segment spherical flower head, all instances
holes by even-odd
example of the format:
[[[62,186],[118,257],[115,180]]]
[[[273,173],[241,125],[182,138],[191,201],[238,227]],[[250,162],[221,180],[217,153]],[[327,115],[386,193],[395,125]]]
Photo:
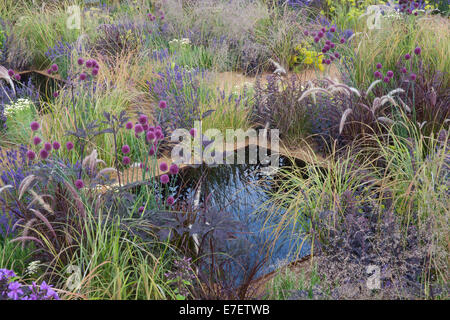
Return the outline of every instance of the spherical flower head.
[[[383,80],[386,84],[387,83],[390,81],[390,78],[386,76],[386,77],[383,78]]]
[[[325,62],[328,66],[329,65],[331,64],[331,60],[330,59],[326,59]]]
[[[416,12],[418,11],[414,12],[414,16],[418,16],[418,12]]]
[[[53,72],[56,72],[60,69],[59,68],[57,64],[52,64],[51,68]]]
[[[149,141],[149,142],[153,140],[155,140],[156,137],[154,132],[150,131],[148,131],[146,135],[147,141]]]
[[[93,68],[92,71],[92,75],[94,76],[98,75],[99,69],[97,68]]]
[[[402,73],[406,74],[407,73],[407,69],[404,67],[402,67],[401,70]]]
[[[168,205],[170,206],[174,204],[175,200],[173,196],[169,196],[166,201],[167,205]]]
[[[390,78],[392,78],[394,74],[394,72],[390,70],[387,72],[387,76]]]
[[[197,132],[198,131],[194,128],[191,128],[189,132],[192,137],[195,137]]]
[[[33,144],[35,145],[39,145],[41,142],[42,141],[40,137],[39,136],[35,136],[33,139]]]
[[[161,131],[162,130],[156,130],[155,133],[156,139],[161,140],[162,140],[164,136],[163,135]]]
[[[11,69],[8,70],[8,74],[10,77],[14,76],[15,72]]]
[[[122,148],[122,153],[124,154],[128,154],[130,151],[130,147],[127,145],[123,145]]]
[[[329,41],[328,39],[325,43],[326,45],[330,45],[331,43],[330,39]]]
[[[48,74],[52,74],[53,72],[51,68],[50,67],[47,71]]]
[[[59,142],[58,141],[54,141],[52,145],[53,147],[53,149],[58,150],[59,150],[61,146]]]
[[[92,62],[92,68],[96,68],[99,69],[100,67],[95,59],[93,59]]]
[[[149,130],[149,126],[148,123],[146,123],[142,125],[145,132],[147,132]]]
[[[414,52],[416,55],[420,55],[421,53],[421,48],[420,47],[416,47],[414,51]]]
[[[128,156],[124,156],[122,161],[124,165],[126,165],[130,164],[131,160]]]
[[[74,147],[74,146],[73,142],[70,142],[70,141],[66,143],[66,147],[68,151],[71,151]]]
[[[147,124],[148,121],[148,117],[145,115],[143,114],[139,116],[138,120],[141,125],[143,125]]]
[[[322,31],[321,30],[318,34],[318,37],[321,38],[324,36],[324,32]]]
[[[126,128],[126,129],[130,130],[133,129],[133,124],[130,120],[129,122],[127,122],[125,126]]]
[[[20,81],[21,79],[21,78],[20,74],[15,74],[14,76],[15,80]]]
[[[340,54],[336,52],[335,52],[334,56],[336,57],[334,58],[340,58]]]
[[[138,208],[139,213],[143,213],[145,209],[144,206],[142,206]]]
[[[330,44],[330,48],[333,49],[335,48],[335,45],[332,41]]]
[[[163,171],[163,172],[168,170],[168,166],[166,162],[162,162],[159,167],[160,167],[160,170]]]
[[[77,179],[75,182],[75,187],[78,189],[80,189],[84,187],[84,183],[81,179]],[[41,288],[42,290],[42,285]]]
[[[382,73],[379,71],[375,71],[374,73],[374,77],[378,79],[381,79],[382,77]]]
[[[39,154],[40,154],[41,159],[45,160],[46,159],[48,158],[49,154],[47,150],[45,149],[41,149]]]
[[[412,73],[410,75],[410,79],[413,81],[415,81],[417,77],[416,74]]]
[[[346,40],[345,38],[341,38],[340,41],[341,44],[343,44],[347,41]]]
[[[80,74],[79,79],[83,81],[86,80],[87,77],[86,72],[85,74],[84,72]]]
[[[165,100],[161,100],[159,103],[159,107],[160,109],[164,109],[167,108],[167,102]]]
[[[307,30],[305,30],[304,33],[305,36],[308,36],[309,35],[309,31]]]
[[[80,65],[83,65],[84,63],[84,59],[82,58],[78,58],[77,62],[79,66]]]
[[[321,39],[317,36],[315,37],[314,38],[314,42],[318,43],[320,40]]]
[[[149,151],[149,155],[151,156],[155,155],[155,151],[154,147],[151,147]]]
[[[52,150],[52,144],[50,142],[46,142],[44,145],[44,149],[49,152]]]
[[[26,155],[28,159],[29,160],[31,161],[35,159],[36,157],[36,153],[32,150],[28,150],[26,154]]]
[[[91,59],[90,59],[86,61],[86,67],[88,68],[92,68],[93,67],[93,63]]]
[[[336,30],[336,29],[333,25],[330,29],[330,32],[334,33]]]
[[[138,135],[144,131],[144,130],[141,124],[136,124],[134,130],[135,128],[135,134]]]
[[[53,94],[53,97],[56,98],[60,95],[59,94],[56,90]]]
[[[408,54],[405,54],[404,58],[405,60],[409,60],[411,57],[411,55],[407,53]]]
[[[36,131],[40,129],[40,124],[38,122],[34,121],[30,123],[30,127],[32,131]]]
[[[167,174],[163,174],[162,176],[161,174],[160,181],[162,184],[167,184],[169,181],[169,176]]]
[[[170,173],[173,175],[177,174],[179,171],[179,166],[178,168],[177,164],[172,164],[169,169]]]
[[[381,69],[382,68],[382,64],[381,63],[377,63],[376,67],[377,69]]]

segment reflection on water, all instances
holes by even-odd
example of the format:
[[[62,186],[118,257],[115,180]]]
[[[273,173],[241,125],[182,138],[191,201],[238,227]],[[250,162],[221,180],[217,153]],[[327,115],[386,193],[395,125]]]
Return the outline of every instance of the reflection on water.
[[[230,217],[239,222],[240,228],[234,231],[234,236],[223,244],[229,254],[235,258],[240,267],[231,272],[239,272],[238,269],[250,268],[267,256],[267,260],[255,276],[260,276],[274,270],[282,262],[288,262],[309,254],[310,248],[308,244],[302,244],[300,230],[287,230],[275,238],[273,234],[273,226],[277,224],[283,213],[279,211],[268,220],[268,207],[270,203],[270,193],[277,192],[277,175],[267,175],[260,169],[268,169],[260,164],[241,164],[237,165],[225,165],[209,166],[203,165],[197,168],[189,167],[181,171],[179,184],[184,186],[178,190],[173,190],[178,196],[178,201],[192,201],[195,197],[198,183],[201,179],[200,204],[207,200],[209,205],[221,212],[231,213]],[[285,168],[291,164],[287,158],[280,156],[279,160],[280,166]]]

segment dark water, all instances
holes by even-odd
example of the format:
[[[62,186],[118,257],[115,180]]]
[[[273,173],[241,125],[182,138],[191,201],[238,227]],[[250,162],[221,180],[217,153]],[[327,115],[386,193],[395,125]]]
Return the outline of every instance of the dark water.
[[[235,265],[230,272],[240,273],[245,272],[264,260],[264,264],[257,271],[256,277],[263,275],[274,270],[283,263],[291,261],[309,254],[310,246],[305,242],[302,246],[302,239],[301,230],[296,230],[290,227],[274,239],[273,228],[283,215],[283,210],[279,210],[269,219],[270,192],[275,193],[279,187],[277,181],[280,177],[275,174],[267,175],[260,169],[267,169],[267,166],[259,164],[242,164],[209,166],[203,165],[195,168],[191,167],[184,168],[181,172],[178,187],[178,201],[191,201],[200,195],[199,199],[201,204],[207,201],[208,205],[239,224],[239,227],[232,231],[232,236],[220,244],[230,256],[235,259]],[[289,159],[279,156],[279,166],[285,169],[292,165]],[[200,194],[197,187],[202,180]],[[304,164],[299,161],[297,165]],[[242,274],[237,277],[242,278]]]

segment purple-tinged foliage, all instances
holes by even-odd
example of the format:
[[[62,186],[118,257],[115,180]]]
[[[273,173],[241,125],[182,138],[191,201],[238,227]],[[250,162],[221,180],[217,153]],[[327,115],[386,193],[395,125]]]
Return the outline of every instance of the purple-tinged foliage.
[[[22,285],[20,282],[16,281],[17,277],[15,273],[11,270],[5,269],[0,269],[0,300],[60,300],[59,296],[55,290],[53,290],[51,285],[49,285],[44,281],[39,285],[34,282],[30,285]]]

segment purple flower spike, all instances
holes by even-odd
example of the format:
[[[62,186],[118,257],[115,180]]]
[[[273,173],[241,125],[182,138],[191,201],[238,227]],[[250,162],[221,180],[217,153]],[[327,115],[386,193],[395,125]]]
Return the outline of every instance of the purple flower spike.
[[[122,148],[122,153],[124,154],[128,154],[130,151],[130,147],[127,145],[123,145]]]
[[[36,136],[33,138],[33,144],[35,145],[39,145],[41,142],[42,141],[40,137]]]
[[[163,172],[168,170],[168,166],[166,162],[162,162],[160,165],[160,170],[163,171]]]
[[[167,184],[169,181],[169,176],[167,174],[163,174],[162,176],[161,174],[160,181],[162,184]]]
[[[30,126],[32,131],[36,131],[40,129],[40,124],[38,122],[34,121],[30,123]]]
[[[179,167],[175,164],[173,164],[171,165],[169,170],[172,175],[174,175],[178,173],[179,171]]]
[[[81,179],[77,179],[75,182],[75,187],[78,189],[80,189],[84,187],[84,183]],[[42,290],[42,287],[41,288]]]

